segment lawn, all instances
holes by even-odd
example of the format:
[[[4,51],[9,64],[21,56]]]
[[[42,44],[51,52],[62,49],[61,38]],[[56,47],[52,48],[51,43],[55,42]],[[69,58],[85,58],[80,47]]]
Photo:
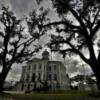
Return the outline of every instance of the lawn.
[[[0,96],[0,100],[100,100],[100,98],[92,97],[88,95],[90,93],[88,92],[83,92],[79,91],[81,92],[72,91],[68,91],[68,92],[54,93],[39,93],[25,94],[11,93],[13,94],[1,94]]]

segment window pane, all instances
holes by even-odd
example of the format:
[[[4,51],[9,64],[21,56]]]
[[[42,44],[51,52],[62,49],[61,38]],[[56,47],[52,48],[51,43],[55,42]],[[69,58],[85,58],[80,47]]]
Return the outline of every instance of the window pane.
[[[42,65],[40,63],[39,68],[40,70]]]
[[[48,78],[51,82],[52,78],[51,73],[50,75],[49,73]]]
[[[29,79],[29,75],[27,75],[26,80],[28,83]]]
[[[36,64],[34,64],[34,70],[36,70]]]
[[[41,79],[41,74],[39,72],[38,77],[38,81],[42,80]]]
[[[48,70],[51,71],[51,66],[50,67],[49,65]]]
[[[54,74],[54,80],[57,80],[57,76],[58,75]]]
[[[31,67],[31,66],[29,64],[28,69],[29,71]]]
[[[54,70],[56,70],[56,64],[54,67]]]
[[[32,82],[35,82],[35,73],[33,73],[32,78]]]

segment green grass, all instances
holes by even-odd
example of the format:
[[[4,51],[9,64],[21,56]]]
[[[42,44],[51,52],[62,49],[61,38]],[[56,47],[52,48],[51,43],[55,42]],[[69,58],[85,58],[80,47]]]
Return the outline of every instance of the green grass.
[[[100,98],[98,98],[92,97],[88,95],[90,92],[86,92],[78,91],[79,92],[75,91],[65,91],[67,92],[62,92],[56,93],[58,92],[53,93],[49,92],[51,93],[39,93],[25,94],[15,94],[17,93],[13,94],[6,94],[0,95],[0,99],[1,98],[0,100],[11,100],[10,98],[14,98],[12,100],[100,100]],[[2,99],[3,98],[5,99]]]

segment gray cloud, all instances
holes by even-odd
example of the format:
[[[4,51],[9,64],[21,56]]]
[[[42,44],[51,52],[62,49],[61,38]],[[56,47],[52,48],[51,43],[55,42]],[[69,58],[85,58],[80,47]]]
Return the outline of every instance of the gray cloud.
[[[11,6],[9,0],[0,0],[0,10],[2,6],[2,5]]]
[[[28,14],[30,10],[34,9],[35,7],[36,9],[36,4],[35,0],[10,0],[12,7],[12,8],[18,16],[20,16]]]
[[[19,16],[28,15],[31,10],[35,8],[36,10],[37,8],[37,6],[35,0],[0,0],[0,8],[2,4],[4,4],[8,6],[9,4],[11,6],[13,11]],[[16,80],[20,79],[21,71],[21,65],[13,65],[15,66],[10,72],[7,78],[7,80],[11,80],[18,81]],[[66,67],[71,67],[67,70],[72,73],[79,71],[78,70],[81,72],[82,72],[82,69],[77,67],[72,64],[72,65],[68,63],[69,61],[67,63],[67,59],[66,62]],[[53,53],[53,57],[52,55],[53,60],[62,60],[63,61],[61,57],[62,56],[56,53]],[[49,14],[49,15],[52,19],[53,20],[57,20],[57,15],[55,15],[54,11],[51,11]],[[48,7],[52,8],[52,4],[51,6],[50,1],[48,0],[49,2],[50,3],[46,3],[46,1],[46,0],[45,1],[43,4],[42,2],[43,7],[45,4],[45,9],[49,8]],[[42,42],[42,44],[48,41],[47,40],[47,39],[45,36],[42,38],[46,38],[46,39],[41,39],[40,41],[40,45]],[[85,70],[87,70],[88,73],[90,70],[89,68]],[[38,57],[41,56],[41,52],[38,56]],[[71,58],[70,60],[72,60]],[[76,57],[75,58],[76,60]]]

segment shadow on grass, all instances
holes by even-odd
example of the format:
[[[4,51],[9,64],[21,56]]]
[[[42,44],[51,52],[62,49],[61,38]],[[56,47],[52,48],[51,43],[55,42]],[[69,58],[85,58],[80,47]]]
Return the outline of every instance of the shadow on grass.
[[[53,92],[39,93],[24,94],[16,93],[17,94],[13,93],[15,94],[11,93],[13,94],[8,93],[4,93],[0,94],[0,97],[3,98],[3,97],[6,98],[10,98],[8,99],[11,100],[100,100],[100,94],[98,94],[95,92],[91,92],[77,91],[61,91],[59,92],[55,91],[57,92]],[[11,98],[13,98],[13,99],[9,99]],[[7,99],[2,99],[5,100]],[[1,98],[0,100],[2,100]]]

